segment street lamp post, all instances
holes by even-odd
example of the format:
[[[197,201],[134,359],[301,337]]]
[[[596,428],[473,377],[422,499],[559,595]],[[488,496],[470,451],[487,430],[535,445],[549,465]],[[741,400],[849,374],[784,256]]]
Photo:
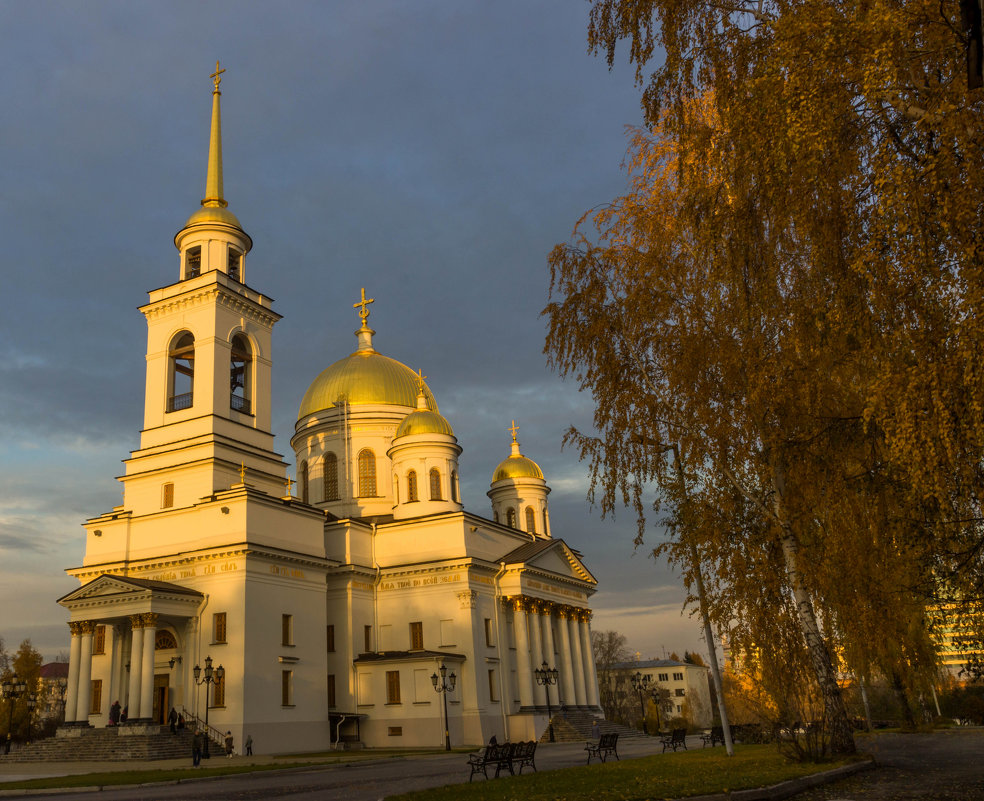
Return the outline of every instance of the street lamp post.
[[[644,694],[648,690],[651,678],[648,674],[644,676],[638,671],[631,679],[631,685],[633,689],[637,691],[639,695],[642,718],[642,729],[644,734],[648,734],[646,722],[646,712],[645,707]]]
[[[559,673],[558,669],[548,667],[548,663],[544,661],[541,668],[538,668],[534,671],[537,684],[545,687],[548,711],[548,719],[549,741],[555,743],[554,729],[552,723],[552,712],[550,698],[550,686],[557,684]]]
[[[27,691],[27,683],[21,680],[14,674],[0,686],[2,690],[2,696],[8,700],[9,709],[8,718],[8,731],[5,746],[5,753],[9,755],[12,741],[12,722],[14,707],[16,700]]]
[[[216,668],[212,668],[212,658],[208,655],[205,659],[204,677],[201,667],[197,664],[193,667],[193,675],[196,685],[201,686],[203,683],[206,687],[206,707],[205,724],[206,728],[203,754],[203,758],[210,758],[210,742],[208,718],[209,706],[209,685],[222,682],[225,672],[221,664]]]
[[[37,702],[37,697],[35,693],[31,693],[28,697],[27,702],[28,713],[27,722],[27,741],[30,742],[32,734],[32,718],[34,709]]]
[[[656,708],[657,726],[657,733],[662,729],[661,717],[662,697],[662,688],[659,684],[655,684],[650,690],[652,699],[654,702]]]
[[[440,676],[436,673],[432,674],[431,679],[435,691],[442,694],[443,700],[445,746],[446,752],[451,750],[449,731],[447,696],[449,692],[453,691],[456,683],[456,676],[454,672],[448,674],[446,666],[442,663],[438,670]]]

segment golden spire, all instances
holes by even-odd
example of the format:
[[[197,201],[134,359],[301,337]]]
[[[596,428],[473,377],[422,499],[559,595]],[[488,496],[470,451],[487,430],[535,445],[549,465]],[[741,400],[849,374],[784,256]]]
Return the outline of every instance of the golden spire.
[[[220,97],[222,93],[219,89],[222,74],[225,70],[220,68],[217,60],[216,70],[211,76],[214,84],[211,126],[205,197],[201,202],[202,207],[219,207],[224,208],[228,205],[223,196],[223,179],[221,137]]]

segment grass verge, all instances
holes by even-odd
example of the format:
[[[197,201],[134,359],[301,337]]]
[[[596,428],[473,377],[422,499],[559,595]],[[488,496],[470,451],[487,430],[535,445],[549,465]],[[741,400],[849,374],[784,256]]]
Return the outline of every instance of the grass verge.
[[[830,769],[854,760],[845,760],[819,764],[793,762],[780,755],[772,745],[736,746],[734,757],[728,758],[723,749],[701,750],[570,768],[542,773],[486,780],[480,777],[470,784],[448,786],[389,797],[388,801],[612,801],[641,801],[709,794],[766,786]]]

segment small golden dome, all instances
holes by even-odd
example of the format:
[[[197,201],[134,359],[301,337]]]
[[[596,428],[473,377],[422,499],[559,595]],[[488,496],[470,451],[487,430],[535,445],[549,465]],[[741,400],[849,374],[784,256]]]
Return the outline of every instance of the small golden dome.
[[[408,435],[425,434],[438,434],[454,436],[453,430],[450,424],[442,415],[428,409],[419,409],[406,416],[398,428],[394,438]]]
[[[235,215],[225,207],[215,206],[203,206],[193,213],[189,218],[184,227],[187,228],[197,224],[201,224],[216,223],[228,225],[236,228],[242,230],[242,226]]]
[[[533,460],[521,455],[512,455],[499,464],[494,473],[492,483],[505,479],[529,478],[544,479],[543,473],[540,468]]]
[[[352,404],[384,404],[415,408],[418,391],[418,375],[404,364],[369,349],[361,349],[326,368],[312,383],[303,397],[299,412],[299,419],[316,412],[333,408],[340,399]],[[423,389],[430,408],[436,410],[438,405],[425,383]]]

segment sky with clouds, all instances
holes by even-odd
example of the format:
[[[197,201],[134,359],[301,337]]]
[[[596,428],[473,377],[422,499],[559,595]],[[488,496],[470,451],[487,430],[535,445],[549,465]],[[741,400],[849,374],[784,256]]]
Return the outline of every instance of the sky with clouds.
[[[543,351],[551,247],[566,240],[580,215],[625,191],[626,127],[642,123],[638,89],[624,60],[612,71],[586,48],[588,3],[574,0],[306,2],[68,2],[0,0],[0,228],[6,242],[0,277],[0,630],[9,649],[29,636],[48,658],[68,647],[67,614],[53,602],[75,585],[62,569],[82,562],[83,521],[120,503],[120,461],[137,446],[143,403],[145,323],[137,309],[149,290],[178,280],[178,256],[171,239],[203,197],[213,65],[221,60],[225,197],[255,244],[246,261],[249,285],[273,298],[283,319],[274,330],[274,432],[285,455],[303,391],[323,368],[354,350],[360,286],[374,299],[371,321],[378,350],[422,371],[464,449],[460,462],[463,501],[476,514],[491,515],[486,491],[495,465],[509,454],[509,421],[517,420],[523,452],[538,462],[549,480],[552,530],[580,551],[598,580],[594,629],[618,628],[644,657],[704,648],[695,621],[681,611],[684,594],[678,575],[633,546],[635,520],[627,509],[604,521],[586,502],[586,466],[560,444],[568,425],[591,426],[591,399],[549,369]]]

